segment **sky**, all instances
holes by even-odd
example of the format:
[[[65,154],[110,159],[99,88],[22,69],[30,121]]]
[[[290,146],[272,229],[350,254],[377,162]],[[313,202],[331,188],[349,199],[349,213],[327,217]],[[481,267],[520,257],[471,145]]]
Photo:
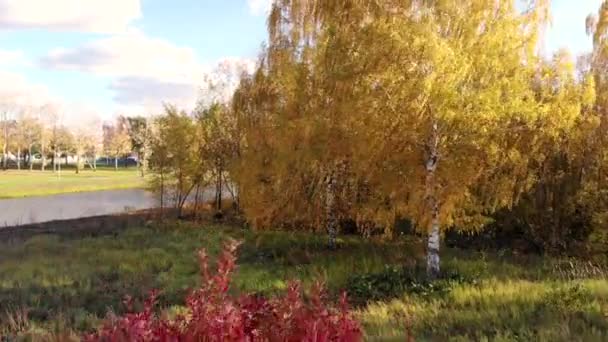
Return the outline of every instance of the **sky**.
[[[26,104],[37,108],[49,102],[67,120],[83,120],[89,118],[108,119],[118,114],[133,115],[146,115],[159,110],[163,102],[169,102],[185,108],[192,108],[201,92],[201,88],[210,78],[235,80],[242,70],[252,70],[266,35],[266,15],[272,0],[0,0],[0,102]],[[553,24],[548,30],[544,47],[548,53],[561,48],[568,48],[575,55],[589,51],[591,43],[585,32],[585,19],[588,14],[597,12],[602,0],[553,0],[552,9]]]

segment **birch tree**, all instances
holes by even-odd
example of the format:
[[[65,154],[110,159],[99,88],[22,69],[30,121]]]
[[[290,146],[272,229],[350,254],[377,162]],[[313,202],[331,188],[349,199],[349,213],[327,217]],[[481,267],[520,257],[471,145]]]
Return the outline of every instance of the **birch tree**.
[[[105,124],[103,127],[103,141],[104,151],[107,156],[113,157],[114,161],[114,167],[115,171],[118,171],[118,159],[124,156],[131,151],[131,141],[128,133],[128,129],[126,124],[126,120],[122,120],[119,118],[115,124]]]
[[[468,229],[482,227],[484,214],[511,202],[510,196],[498,191],[500,182],[511,179],[512,175],[504,172],[493,187],[485,188],[483,200],[475,196],[474,189],[510,155],[510,147],[504,144],[506,136],[513,134],[509,127],[530,125],[546,112],[534,96],[532,85],[538,59],[535,53],[539,29],[545,24],[547,4],[539,1],[522,13],[516,9],[515,1],[446,1],[412,2],[402,7],[389,5],[381,12],[381,20],[374,21],[368,29],[377,37],[365,51],[362,58],[377,68],[370,71],[367,83],[373,120],[364,122],[373,124],[365,141],[377,147],[369,156],[373,162],[385,166],[372,169],[376,182],[392,197],[396,209],[412,219],[421,227],[428,227],[427,270],[431,278],[440,274],[439,248],[442,231],[456,225]]]
[[[166,105],[164,115],[156,118],[154,126],[155,135],[152,141],[150,162],[154,176],[151,182],[153,189],[160,194],[161,206],[164,206],[166,195],[170,195],[178,216],[182,216],[184,207],[191,193],[198,183],[200,174],[197,161],[196,136],[195,126],[192,118],[182,111],[178,110],[175,106]]]
[[[23,112],[18,121],[19,133],[23,142],[23,145],[27,151],[28,158],[27,158],[29,170],[32,171],[33,169],[33,150],[35,146],[40,146],[41,140],[42,130],[42,126],[38,119],[29,112]]]
[[[200,141],[200,148],[198,152],[200,160],[200,167],[203,172],[199,177],[202,184],[206,183],[204,171],[210,170],[215,184],[215,208],[218,215],[222,214],[222,202],[224,190],[227,189],[234,194],[231,183],[230,172],[231,164],[237,156],[239,144],[235,134],[235,122],[230,114],[228,106],[216,102],[212,104],[207,108],[198,108],[196,112],[197,130]]]
[[[137,161],[141,176],[144,177],[147,169],[147,164],[150,135],[147,118],[140,116],[135,117],[127,117],[126,119],[128,123],[128,133],[131,140],[131,145],[135,153],[137,153]]]
[[[79,174],[84,167],[84,161],[86,158],[86,153],[92,144],[94,144],[93,139],[89,134],[87,128],[83,127],[73,129],[73,136],[74,152],[76,159],[76,166],[75,173]]]
[[[8,168],[9,146],[12,142],[16,129],[16,122],[13,117],[13,114],[9,105],[4,105],[0,110],[0,116],[1,132],[0,130],[1,137],[0,141],[2,142],[2,169],[5,170]]]
[[[233,101],[240,104],[236,114],[247,129],[243,160],[260,164],[255,168],[264,171],[255,179],[242,177],[243,185],[260,197],[269,196],[271,204],[247,204],[256,207],[252,216],[263,217],[264,210],[279,219],[297,212],[311,222],[323,215],[330,246],[334,244],[339,202],[347,202],[345,216],[369,216],[387,226],[388,213],[409,217],[428,232],[427,266],[430,276],[439,275],[439,246],[441,231],[460,223],[468,229],[480,228],[488,211],[511,203],[514,198],[489,187],[482,198],[475,192],[480,182],[491,179],[497,184],[508,184],[512,178],[510,173],[495,173],[514,147],[505,145],[510,127],[528,126],[547,113],[535,96],[533,85],[539,59],[536,50],[539,35],[546,22],[548,5],[546,1],[531,2],[522,13],[513,1],[492,2],[477,0],[461,1],[347,2],[293,1],[275,3],[269,17],[269,44],[256,75],[244,80]],[[345,184],[363,185],[368,201],[352,206],[359,196]],[[259,131],[265,131],[269,138],[261,138]],[[242,101],[248,92],[252,101]],[[255,157],[247,151],[254,151],[263,157]]]
[[[294,0],[275,3],[269,17],[269,44],[261,59],[259,69],[251,79],[244,79],[233,100],[239,127],[245,140],[241,156],[242,164],[238,169],[239,187],[245,187],[257,195],[250,198],[246,191],[241,191],[244,207],[258,227],[277,225],[307,227],[314,229],[323,227],[328,236],[328,246],[334,249],[340,221],[346,216],[340,208],[346,196],[343,191],[351,153],[352,139],[350,124],[355,117],[349,102],[353,93],[352,73],[347,72],[353,59],[352,40],[348,39],[351,29],[359,24],[363,17],[358,11],[365,6],[358,3],[346,4]],[[256,174],[245,171],[245,166],[256,169]],[[266,198],[262,203],[259,198]]]

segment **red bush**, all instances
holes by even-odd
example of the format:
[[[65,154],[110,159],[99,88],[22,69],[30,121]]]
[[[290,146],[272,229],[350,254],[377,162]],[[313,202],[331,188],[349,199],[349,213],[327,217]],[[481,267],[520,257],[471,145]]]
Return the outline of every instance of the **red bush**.
[[[349,311],[346,295],[342,293],[339,309],[329,307],[326,303],[324,288],[320,282],[315,285],[308,301],[304,300],[299,282],[291,282],[285,295],[270,299],[250,295],[234,298],[228,294],[232,274],[235,269],[237,242],[231,241],[225,245],[219,259],[216,274],[210,274],[208,264],[208,256],[204,250],[199,251],[199,259],[202,281],[201,287],[190,294],[186,299],[187,313],[172,320],[159,317],[154,312],[158,294],[155,290],[144,303],[144,311],[137,313],[130,313],[120,317],[110,317],[98,332],[84,337],[86,341],[265,341],[341,341],[348,342],[361,340],[361,328]],[[127,297],[126,304],[132,310],[132,300]]]

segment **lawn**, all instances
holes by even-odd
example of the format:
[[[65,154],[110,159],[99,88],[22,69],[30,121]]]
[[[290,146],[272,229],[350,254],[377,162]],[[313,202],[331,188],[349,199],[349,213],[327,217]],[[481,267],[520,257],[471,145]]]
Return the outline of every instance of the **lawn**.
[[[450,277],[430,284],[408,280],[404,286],[396,286],[404,280],[400,266],[413,267],[419,260],[420,244],[414,239],[385,242],[364,240],[354,236],[342,236],[338,251],[326,250],[324,237],[304,233],[256,232],[237,228],[176,223],[161,227],[133,228],[114,236],[88,237],[61,239],[55,236],[37,236],[22,244],[0,246],[0,335],[17,332],[31,336],[45,332],[71,331],[76,334],[93,329],[108,312],[123,312],[121,301],[127,293],[141,299],[151,289],[162,289],[161,304],[166,313],[178,311],[188,290],[198,282],[197,249],[204,246],[212,256],[217,254],[223,241],[234,238],[244,241],[239,251],[239,267],[231,290],[236,293],[251,292],[269,295],[284,290],[288,279],[301,279],[307,288],[315,279],[325,279],[330,294],[337,294],[341,288],[350,291],[357,317],[363,324],[368,340],[404,340],[409,333],[418,340],[491,340],[604,341],[608,339],[608,284],[605,271],[573,272],[571,264],[537,257],[517,257],[506,254],[489,254],[448,249],[443,251],[443,266]]]
[[[90,191],[135,188],[141,188],[145,186],[144,180],[135,169],[130,169],[117,171],[111,170],[99,170],[95,171],[87,170],[82,171],[77,175],[74,170],[64,170],[59,173],[54,173],[51,171],[20,171],[14,170],[0,171],[0,198],[15,198],[33,196],[40,196],[66,193]]]

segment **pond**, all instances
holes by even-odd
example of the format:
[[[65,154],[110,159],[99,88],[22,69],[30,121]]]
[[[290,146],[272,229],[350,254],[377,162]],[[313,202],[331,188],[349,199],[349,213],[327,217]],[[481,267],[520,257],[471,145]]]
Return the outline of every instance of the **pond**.
[[[141,189],[128,189],[124,190],[110,190],[52,195],[48,196],[7,199],[0,199],[0,227],[13,226],[59,220],[74,219],[78,218],[122,213],[126,211],[148,209],[156,207],[158,202],[153,194]]]
[[[8,199],[0,199],[0,228],[59,220],[65,220],[104,215],[119,214],[129,211],[149,209],[160,207],[158,199],[154,194],[142,189],[125,189],[123,190],[109,190],[61,194],[45,196]],[[212,186],[201,191],[200,201],[209,201],[214,199],[216,191]],[[226,199],[231,198],[230,192],[224,188],[221,196]],[[195,201],[192,193],[187,201]]]

